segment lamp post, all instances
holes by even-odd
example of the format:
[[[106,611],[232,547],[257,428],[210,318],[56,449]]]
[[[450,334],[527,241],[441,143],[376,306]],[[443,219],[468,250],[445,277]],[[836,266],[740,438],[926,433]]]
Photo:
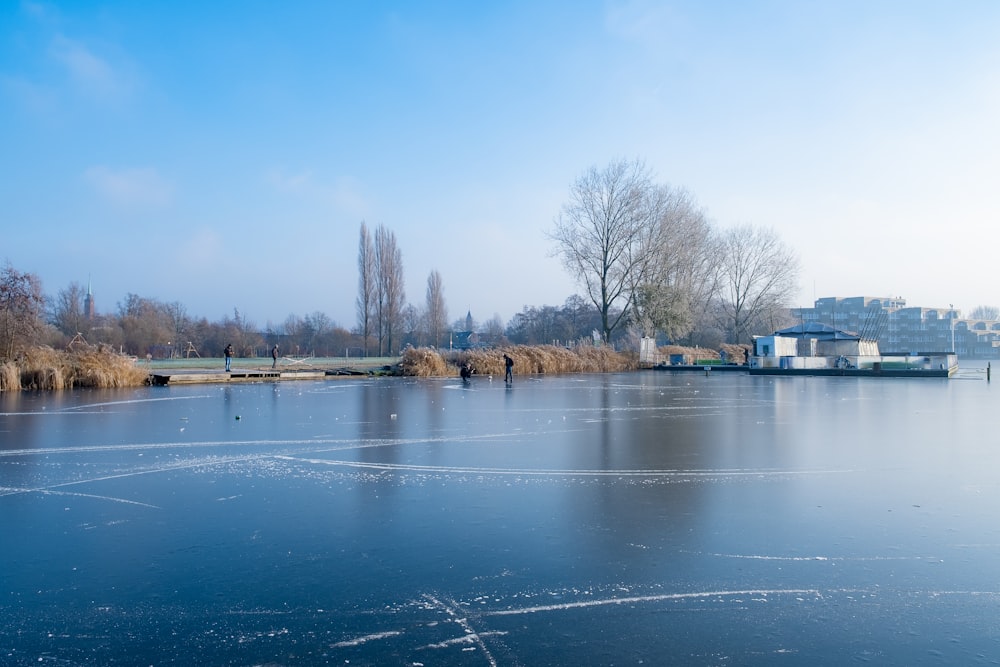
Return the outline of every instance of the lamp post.
[[[950,318],[951,340],[951,351],[953,355],[955,352],[955,330],[954,325],[955,317],[955,313],[953,304],[949,304],[950,310],[949,316]]]

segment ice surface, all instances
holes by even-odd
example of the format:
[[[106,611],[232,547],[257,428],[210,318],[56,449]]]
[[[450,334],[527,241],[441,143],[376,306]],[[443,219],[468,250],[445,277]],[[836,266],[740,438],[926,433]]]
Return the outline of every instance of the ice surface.
[[[512,392],[481,377],[464,386],[448,380],[390,379],[83,392],[0,398],[0,615],[0,664],[348,664],[581,664],[664,663],[731,664],[966,661],[998,653],[1000,598],[999,536],[993,515],[1000,499],[990,385],[983,381],[785,378],[649,373],[520,379]]]

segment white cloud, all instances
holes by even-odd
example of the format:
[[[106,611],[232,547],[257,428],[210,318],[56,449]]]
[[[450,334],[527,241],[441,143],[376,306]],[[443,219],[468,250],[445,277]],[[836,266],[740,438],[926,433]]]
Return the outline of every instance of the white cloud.
[[[127,208],[160,208],[166,206],[172,201],[173,186],[153,168],[137,168],[114,170],[105,166],[95,166],[87,169],[84,173],[85,180],[106,200],[116,207]]]
[[[128,96],[133,87],[123,65],[114,66],[106,59],[99,56],[82,43],[62,36],[56,36],[50,48],[50,55],[65,68],[74,84],[85,94],[93,98],[108,102],[117,102]]]
[[[47,9],[46,6],[38,2],[31,2],[27,0],[22,0],[21,5],[22,11],[27,15],[39,20],[45,19],[50,13]]]

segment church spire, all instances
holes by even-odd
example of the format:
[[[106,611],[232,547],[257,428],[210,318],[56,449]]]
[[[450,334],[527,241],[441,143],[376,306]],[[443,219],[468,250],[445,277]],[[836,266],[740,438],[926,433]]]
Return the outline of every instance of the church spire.
[[[87,293],[84,300],[84,317],[88,320],[93,320],[95,317],[95,307],[91,284],[91,278],[88,274],[88,284]]]

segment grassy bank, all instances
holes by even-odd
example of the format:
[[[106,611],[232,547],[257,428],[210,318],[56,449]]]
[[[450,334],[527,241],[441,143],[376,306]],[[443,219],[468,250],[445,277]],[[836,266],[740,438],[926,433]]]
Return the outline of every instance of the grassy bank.
[[[0,391],[41,390],[55,390],[77,388],[108,388],[138,386],[148,383],[148,370],[138,366],[132,358],[117,354],[109,350],[95,347],[73,351],[61,351],[46,347],[36,347],[26,351],[15,361],[4,362],[0,367]]]
[[[516,346],[494,349],[444,351],[428,348],[407,348],[396,366],[396,358],[306,359],[309,368],[333,368],[342,366],[371,371],[378,367],[410,377],[441,377],[458,376],[462,365],[469,364],[475,374],[504,377],[504,353],[514,359],[514,373],[521,375],[577,373],[601,373],[634,370],[639,366],[635,354],[617,352],[609,348],[582,345],[570,348],[543,345],[539,346]],[[172,360],[149,363],[115,353],[109,349],[93,347],[66,351],[37,346],[21,354],[17,360],[0,364],[0,392],[27,390],[54,390],[78,388],[119,388],[148,384],[150,372],[156,368],[216,369],[224,364],[221,359]],[[719,362],[719,350],[667,346],[659,349],[662,355],[683,355],[684,363],[693,364],[702,360]],[[742,364],[744,346],[723,345],[728,361]],[[235,363],[261,362],[269,367],[269,360],[241,360]],[[289,360],[281,360],[280,365],[284,371],[291,367]]]
[[[514,374],[545,374],[630,371],[637,367],[636,356],[617,352],[609,348],[598,348],[583,345],[572,348],[543,345],[539,346],[516,346],[495,349],[442,351],[428,348],[411,348],[404,351],[400,365],[402,375],[420,377],[439,377],[458,376],[461,365],[468,363],[476,375],[492,375],[503,378],[505,370],[503,354],[508,354],[514,361]]]

